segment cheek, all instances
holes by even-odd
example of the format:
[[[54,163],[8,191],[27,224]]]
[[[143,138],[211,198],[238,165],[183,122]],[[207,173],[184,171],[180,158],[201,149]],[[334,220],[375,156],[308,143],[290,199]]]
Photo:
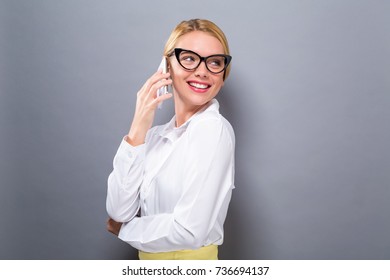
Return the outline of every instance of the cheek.
[[[180,91],[184,89],[185,83],[184,79],[183,74],[177,71],[172,70],[170,71],[171,77],[173,90],[176,91]]]
[[[173,82],[173,86],[177,89],[182,88],[186,83],[185,81],[191,73],[188,72],[184,70],[175,68],[176,67],[172,67],[170,70],[170,72],[171,78]]]
[[[218,78],[219,79],[214,80],[214,83],[217,88],[221,89],[224,85],[223,77],[222,76]]]
[[[175,76],[181,75],[179,76],[183,75],[184,72],[185,74],[185,70],[180,66],[176,60],[174,61],[170,61],[170,63],[168,64],[170,64],[169,68],[171,75],[177,75]]]
[[[170,67],[169,73],[170,71],[171,78],[173,81],[177,80],[183,75],[180,73],[181,71],[175,67]]]

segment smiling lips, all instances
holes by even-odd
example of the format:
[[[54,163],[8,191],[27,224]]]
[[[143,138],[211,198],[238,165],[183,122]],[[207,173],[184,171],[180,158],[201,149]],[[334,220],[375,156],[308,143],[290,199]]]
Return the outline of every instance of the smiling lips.
[[[207,91],[211,86],[211,85],[205,83],[201,83],[193,81],[189,81],[188,83],[191,89],[195,91],[196,92],[200,92],[202,93]]]

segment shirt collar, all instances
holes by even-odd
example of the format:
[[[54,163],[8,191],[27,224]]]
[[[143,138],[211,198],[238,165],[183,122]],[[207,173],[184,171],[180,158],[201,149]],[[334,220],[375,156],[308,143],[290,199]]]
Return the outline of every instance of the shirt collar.
[[[192,116],[183,124],[179,127],[176,127],[176,116],[175,116],[165,125],[163,127],[160,131],[159,134],[161,137],[166,138],[173,142],[174,141],[178,139],[186,130],[191,121],[197,117],[200,114],[207,111],[218,111],[219,109],[219,104],[217,100],[216,99],[212,99],[207,106],[203,109],[197,112]]]

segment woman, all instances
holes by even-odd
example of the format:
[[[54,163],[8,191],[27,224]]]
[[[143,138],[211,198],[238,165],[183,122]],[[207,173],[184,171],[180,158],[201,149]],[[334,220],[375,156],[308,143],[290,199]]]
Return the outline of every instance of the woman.
[[[234,184],[234,152],[235,140],[232,126],[219,114],[219,104],[215,98],[224,84],[230,69],[230,60],[228,44],[224,34],[215,24],[207,20],[196,19],[182,22],[173,30],[165,46],[164,55],[167,59],[169,72],[165,74],[160,70],[150,77],[138,93],[135,113],[129,132],[122,141],[113,162],[114,168],[108,179],[107,210],[110,217],[107,228],[121,239],[139,250],[139,259],[217,259],[218,247],[223,241],[223,227]],[[165,125],[152,127],[155,111],[159,104],[173,96],[174,101],[175,115],[170,122]],[[155,95],[158,89],[172,84],[173,94]]]

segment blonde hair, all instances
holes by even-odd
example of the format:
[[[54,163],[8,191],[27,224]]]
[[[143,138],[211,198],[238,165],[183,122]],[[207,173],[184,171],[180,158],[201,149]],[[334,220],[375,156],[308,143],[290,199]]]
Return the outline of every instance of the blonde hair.
[[[164,52],[164,56],[168,57],[173,52],[177,42],[180,37],[184,35],[193,31],[200,31],[205,32],[211,35],[220,41],[222,45],[224,50],[224,54],[230,55],[230,53],[227,39],[225,35],[221,29],[217,25],[212,22],[208,20],[202,19],[192,19],[187,21],[183,21],[176,26],[172,32],[165,45]],[[230,63],[224,73],[224,81],[228,77],[231,67]]]

